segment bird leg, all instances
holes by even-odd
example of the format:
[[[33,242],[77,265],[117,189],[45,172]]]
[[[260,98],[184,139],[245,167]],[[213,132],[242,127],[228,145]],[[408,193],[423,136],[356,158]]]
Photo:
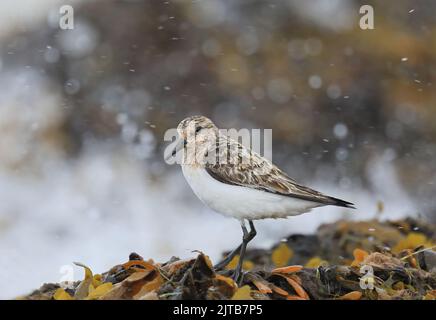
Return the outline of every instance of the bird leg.
[[[255,237],[257,233],[254,227],[252,220],[248,220],[249,222],[250,227],[250,231],[248,232],[242,219],[241,224],[241,225],[243,233],[243,239],[240,250],[240,254],[237,266],[234,273],[233,277],[234,281],[238,283],[239,286],[241,281],[242,283],[242,277],[241,277],[243,261],[248,243]]]
[[[222,261],[215,265],[214,264],[214,269],[217,270],[221,270],[225,268],[233,259],[240,251],[242,246],[242,242],[238,247],[230,252]]]
[[[243,241],[237,248],[233,250],[220,262],[213,266],[216,271],[224,269],[233,259],[236,255],[240,254],[242,246],[243,246]],[[256,235],[256,231],[252,222],[250,220],[250,226],[251,230],[248,233],[249,236],[247,241],[250,241]],[[241,227],[243,228],[243,232],[245,231],[244,236],[247,232],[246,227],[241,223]]]

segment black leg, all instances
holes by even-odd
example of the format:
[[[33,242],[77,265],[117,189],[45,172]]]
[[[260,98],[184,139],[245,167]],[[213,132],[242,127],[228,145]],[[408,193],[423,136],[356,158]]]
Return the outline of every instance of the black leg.
[[[230,252],[222,261],[215,265],[214,264],[214,269],[216,270],[220,270],[224,268],[232,261],[235,256],[241,253],[241,250],[244,245],[244,240],[243,238],[243,242],[235,249]],[[247,232],[246,227],[242,225],[242,229],[243,231],[246,244],[255,237],[257,233],[251,220],[249,220],[250,230],[251,231]],[[245,255],[245,251],[244,249],[244,253]]]
[[[242,280],[241,275],[242,271],[242,267],[245,254],[248,243],[255,237],[257,233],[251,220],[247,220],[249,221],[250,229],[250,231],[248,232],[243,221],[242,220],[241,225],[243,233],[243,241],[241,245],[239,261],[234,274],[234,279],[238,284],[239,285]]]
[[[238,247],[229,253],[225,258],[225,259],[218,263],[219,264],[214,265],[214,269],[217,270],[221,270],[227,266],[233,259],[238,253],[239,255],[242,246],[242,242]]]
[[[238,247],[230,252],[222,261],[215,265],[214,264],[214,269],[217,270],[221,270],[227,266],[233,259],[236,255],[240,254],[242,246],[243,246],[243,241]],[[250,241],[256,234],[256,230],[254,229],[254,225],[252,221],[251,220],[249,221],[250,227],[250,232],[248,233],[249,237],[252,237],[247,241]],[[242,227],[245,228],[245,227],[246,226]]]

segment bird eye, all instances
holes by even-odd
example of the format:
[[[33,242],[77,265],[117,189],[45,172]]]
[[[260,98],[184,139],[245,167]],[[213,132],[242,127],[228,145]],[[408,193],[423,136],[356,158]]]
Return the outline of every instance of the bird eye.
[[[203,128],[200,126],[196,128],[195,133],[197,133]]]

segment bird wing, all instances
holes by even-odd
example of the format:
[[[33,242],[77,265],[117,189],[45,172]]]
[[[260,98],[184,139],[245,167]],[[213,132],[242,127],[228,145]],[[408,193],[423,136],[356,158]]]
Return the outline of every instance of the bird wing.
[[[353,204],[339,199],[328,196],[317,191],[299,184],[276,166],[272,162],[234,140],[227,137],[221,137],[212,151],[219,156],[220,161],[210,163],[206,162],[205,167],[207,172],[215,179],[223,183],[251,188],[261,190],[268,192],[301,199],[327,205],[334,205],[346,207],[352,207]],[[222,161],[223,157],[223,152],[227,152],[226,157],[226,161]]]

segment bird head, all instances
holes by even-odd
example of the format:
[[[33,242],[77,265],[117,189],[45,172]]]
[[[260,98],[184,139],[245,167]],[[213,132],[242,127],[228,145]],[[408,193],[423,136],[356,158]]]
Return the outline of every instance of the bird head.
[[[172,156],[174,157],[177,153],[183,149],[188,151],[187,154],[194,158],[196,154],[202,155],[211,146],[216,143],[216,140],[219,133],[218,129],[211,120],[203,116],[192,116],[187,118],[186,118],[179,123],[177,130],[179,138],[172,152],[168,157]]]
[[[183,119],[177,127],[177,131],[180,137],[188,143],[193,142],[197,144],[204,143],[215,139],[218,133],[218,129],[212,121],[206,117],[202,116],[194,116]]]

